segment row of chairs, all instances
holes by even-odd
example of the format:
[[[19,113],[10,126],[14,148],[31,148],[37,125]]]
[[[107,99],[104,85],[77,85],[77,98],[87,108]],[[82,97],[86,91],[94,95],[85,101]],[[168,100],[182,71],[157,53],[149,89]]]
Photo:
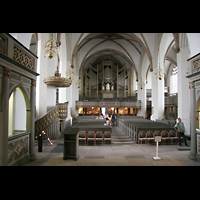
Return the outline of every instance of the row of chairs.
[[[110,145],[112,141],[112,133],[109,131],[105,131],[104,133],[101,131],[97,131],[96,133],[93,131],[88,131],[86,135],[86,131],[81,131],[78,133],[79,137],[79,141],[84,141],[84,142],[86,146],[86,140],[87,142],[87,146],[89,141],[94,141],[94,145],[96,145],[96,141],[101,141],[103,146],[103,143],[105,146],[105,141],[110,141]]]
[[[170,141],[171,139],[171,145],[172,145],[174,140],[178,142],[177,132],[173,130],[170,130],[169,132],[165,130],[161,131],[163,132],[157,131],[153,131],[155,132],[150,131],[144,132],[146,131],[140,131],[138,135],[138,145],[140,140],[141,141],[141,145],[142,145],[142,141],[145,141],[145,145],[147,141],[148,142],[147,146],[148,144],[149,146],[149,141],[153,141],[154,144],[155,140],[155,136],[161,136],[161,139],[162,145],[164,141],[165,143],[165,145],[167,140]]]

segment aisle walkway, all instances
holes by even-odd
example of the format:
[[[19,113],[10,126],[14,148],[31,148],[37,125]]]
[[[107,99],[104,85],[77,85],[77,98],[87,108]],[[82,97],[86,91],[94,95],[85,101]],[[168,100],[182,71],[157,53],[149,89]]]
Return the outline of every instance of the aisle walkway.
[[[123,131],[117,127],[113,127],[113,144],[103,146],[99,145],[95,146],[79,146],[79,158],[77,161],[71,160],[63,160],[63,155],[62,151],[63,139],[59,139],[52,141],[54,146],[43,146],[43,152],[38,154],[36,145],[35,150],[37,156],[37,160],[29,163],[24,166],[189,166],[200,166],[200,162],[194,161],[188,159],[189,151],[179,151],[178,148],[181,148],[177,145],[159,145],[159,156],[162,160],[155,161],[151,158],[155,156],[156,149],[154,145],[150,145],[148,146],[144,144],[142,145],[135,144],[128,139],[125,133],[121,132]],[[59,147],[60,151],[55,151],[52,149]],[[182,146],[183,150],[189,147]]]
[[[135,144],[135,142],[127,135],[117,126],[113,126],[112,140],[112,144],[114,145],[118,145],[131,144]]]

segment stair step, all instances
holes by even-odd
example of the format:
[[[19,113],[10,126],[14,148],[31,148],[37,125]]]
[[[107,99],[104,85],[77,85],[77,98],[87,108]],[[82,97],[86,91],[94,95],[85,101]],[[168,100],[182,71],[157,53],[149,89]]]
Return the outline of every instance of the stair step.
[[[115,145],[120,145],[131,144],[135,144],[135,142],[127,135],[118,127],[113,127],[112,140],[112,144]]]
[[[118,138],[114,139],[112,138],[113,141],[131,141],[133,140],[129,138],[127,139],[116,139]]]
[[[121,141],[117,141],[119,142],[112,141],[113,144],[135,144],[135,142],[133,141],[125,141],[127,142]]]

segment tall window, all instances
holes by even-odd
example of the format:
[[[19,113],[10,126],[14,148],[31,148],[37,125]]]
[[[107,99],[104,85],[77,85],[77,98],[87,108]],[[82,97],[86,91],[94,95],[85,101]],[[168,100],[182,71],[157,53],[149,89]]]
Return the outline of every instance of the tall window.
[[[178,93],[178,67],[175,65],[174,65],[171,73],[170,82],[170,93],[173,94]]]

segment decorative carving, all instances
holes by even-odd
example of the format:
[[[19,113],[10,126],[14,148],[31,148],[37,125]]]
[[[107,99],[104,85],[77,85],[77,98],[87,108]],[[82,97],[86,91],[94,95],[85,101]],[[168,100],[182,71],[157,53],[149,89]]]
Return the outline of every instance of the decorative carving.
[[[20,82],[22,83],[24,80],[23,76],[20,76],[19,79]]]
[[[8,79],[10,79],[11,75],[11,70],[7,68],[4,68],[3,71],[3,78]]]
[[[195,61],[193,63],[193,73],[200,71],[200,59],[199,59]]]
[[[36,80],[31,80],[31,85],[32,87],[36,87]]]
[[[50,111],[44,116],[35,122],[35,136],[37,136],[39,132],[40,132],[45,129],[49,126],[55,121],[57,120],[58,116],[58,106],[55,107],[55,108]]]
[[[20,63],[21,64],[30,69],[33,70],[33,58],[28,55],[22,50],[16,46],[14,44],[14,52],[13,59]]]
[[[57,66],[57,70],[54,75],[54,76],[44,78],[43,81],[45,84],[49,85],[53,85],[57,87],[69,87],[72,83],[72,79],[68,79],[63,77],[61,77],[61,72],[60,74]]]
[[[60,104],[59,104],[50,111],[45,115],[41,118],[35,122],[35,136],[37,136],[39,132],[43,131],[44,130],[54,123],[58,123],[56,122],[59,121],[59,117],[60,119],[64,119],[67,118],[68,114],[68,103],[62,103]]]
[[[195,85],[193,81],[191,82],[189,82],[189,89],[195,89]]]
[[[28,154],[29,150],[29,137],[27,136],[23,138],[18,138],[20,139],[14,142],[8,143],[8,164],[9,164],[16,160],[21,159],[19,158],[27,154]]]
[[[65,77],[54,76],[50,76],[52,77],[47,77],[43,79],[43,82],[48,85],[53,85],[57,87],[69,87],[71,85],[72,81],[72,80],[64,78]]]
[[[59,112],[58,116],[59,116],[60,119],[64,119],[67,118],[68,114],[68,104],[64,103],[65,104],[58,104]]]
[[[4,38],[1,34],[0,37],[0,52],[4,54],[6,54],[6,50],[7,42],[6,38]]]

